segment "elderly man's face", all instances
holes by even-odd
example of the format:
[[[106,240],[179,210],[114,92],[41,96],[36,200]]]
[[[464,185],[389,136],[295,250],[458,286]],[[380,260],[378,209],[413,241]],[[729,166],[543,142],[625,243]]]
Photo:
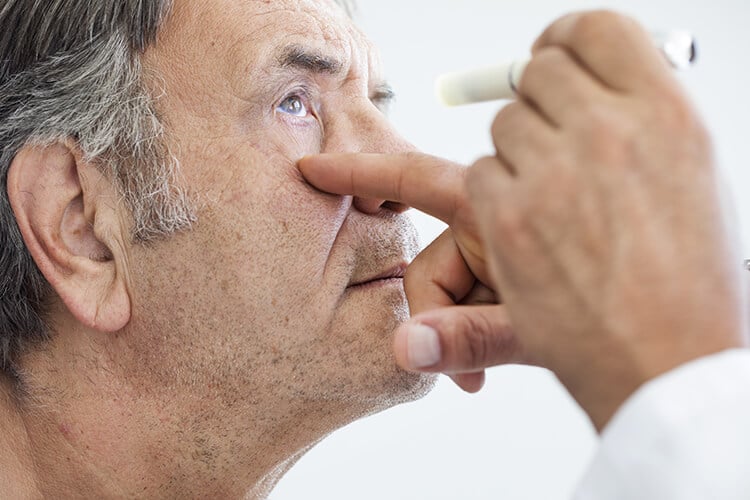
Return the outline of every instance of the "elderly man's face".
[[[178,0],[157,44],[143,61],[156,95],[163,86],[164,96],[158,101],[183,177],[199,207],[199,220],[194,229],[151,247],[132,249],[134,310],[131,326],[145,333],[132,348],[133,359],[158,381],[150,390],[190,387],[191,394],[204,400],[219,399],[229,408],[266,404],[270,396],[280,401],[350,407],[364,412],[421,394],[431,380],[398,370],[391,357],[391,330],[408,314],[401,279],[368,280],[395,275],[418,250],[411,223],[388,204],[368,203],[318,192],[305,182],[296,168],[296,160],[309,153],[350,151],[381,152],[408,149],[408,145],[393,132],[378,107],[385,94],[373,48],[331,0],[216,0],[200,2]]]

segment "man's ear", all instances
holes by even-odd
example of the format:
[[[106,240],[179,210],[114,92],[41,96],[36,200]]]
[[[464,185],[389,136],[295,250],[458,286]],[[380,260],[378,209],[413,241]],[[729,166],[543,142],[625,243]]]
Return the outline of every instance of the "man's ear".
[[[58,143],[48,146],[26,146],[17,154],[10,167],[7,182],[9,200],[25,243],[40,270],[75,319],[85,326],[101,332],[114,332],[123,328],[130,320],[131,308],[125,267],[127,260],[124,254],[126,229],[117,210],[118,200],[114,187],[93,164],[84,161],[79,151],[73,144]]]

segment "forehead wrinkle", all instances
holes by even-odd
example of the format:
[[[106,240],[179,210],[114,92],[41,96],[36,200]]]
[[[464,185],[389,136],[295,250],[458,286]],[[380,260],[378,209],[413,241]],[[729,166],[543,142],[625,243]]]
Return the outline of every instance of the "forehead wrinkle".
[[[229,46],[227,52],[229,64],[238,75],[238,81],[247,81],[248,77],[255,77],[267,75],[277,69],[282,69],[291,67],[324,70],[323,73],[344,72],[351,64],[351,44],[341,39],[342,35],[313,13],[298,9],[272,9],[253,15],[255,25],[249,30],[242,32]],[[259,17],[275,16],[285,12],[305,20],[298,19],[280,32],[278,18],[272,17],[264,21],[258,22]],[[295,46],[306,50],[302,51],[292,50]],[[250,28],[251,23],[247,23],[246,27]]]
[[[372,97],[381,98],[388,93],[379,91],[383,81],[379,56],[372,43],[349,17],[324,6],[326,2],[305,0],[260,2],[254,1],[250,3],[240,2],[227,2],[223,17],[227,15],[235,21],[221,29],[214,14],[201,22],[202,16],[195,16],[197,22],[207,23],[214,36],[203,39],[213,39],[210,57],[214,59],[212,87],[217,85],[217,72],[228,87],[230,93],[241,101],[265,105],[265,99],[272,90],[279,87],[293,70],[296,74],[321,72],[329,75],[336,72],[341,85],[354,84]],[[284,50],[296,46],[306,49],[304,53],[297,50]],[[286,68],[279,64],[280,59],[289,63]]]

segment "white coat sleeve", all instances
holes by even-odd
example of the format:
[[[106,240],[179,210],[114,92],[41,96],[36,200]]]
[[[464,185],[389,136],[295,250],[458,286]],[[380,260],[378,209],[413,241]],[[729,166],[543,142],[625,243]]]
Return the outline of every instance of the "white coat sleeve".
[[[574,500],[750,500],[750,350],[736,349],[705,357],[686,364],[645,384],[621,407],[602,433],[600,447],[574,496]]]

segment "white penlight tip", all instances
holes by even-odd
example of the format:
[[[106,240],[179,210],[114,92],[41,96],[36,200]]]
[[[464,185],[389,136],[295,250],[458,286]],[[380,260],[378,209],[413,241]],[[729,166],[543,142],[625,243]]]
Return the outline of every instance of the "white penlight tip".
[[[510,63],[496,65],[465,71],[446,74],[439,77],[436,81],[436,94],[440,102],[447,106],[458,106],[472,103],[504,99],[514,99],[515,91],[528,61],[519,61]]]
[[[436,93],[440,102],[447,106],[458,106],[472,103],[504,99],[514,99],[522,76],[530,60],[520,60],[514,62],[502,64],[460,72],[446,74],[439,77],[436,82]],[[697,56],[696,40],[690,32],[674,30],[661,34],[653,34],[654,45],[661,51],[671,65],[678,69],[684,69],[693,64]]]

